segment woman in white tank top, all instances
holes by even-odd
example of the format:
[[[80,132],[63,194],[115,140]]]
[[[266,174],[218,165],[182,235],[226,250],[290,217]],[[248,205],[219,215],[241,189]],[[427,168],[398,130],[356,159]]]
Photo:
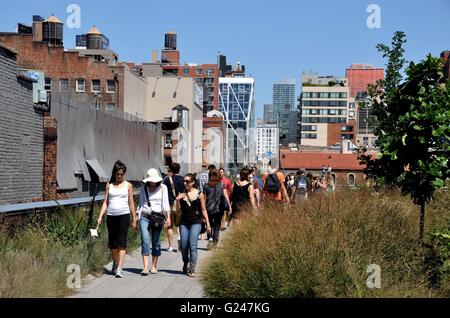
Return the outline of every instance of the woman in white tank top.
[[[122,162],[117,161],[114,166],[111,181],[107,184],[105,197],[97,223],[101,224],[103,216],[107,214],[108,242],[111,250],[113,261],[112,271],[115,276],[119,278],[123,277],[122,270],[124,260],[126,251],[128,236],[128,229],[130,225],[130,212],[132,216],[132,228],[136,230],[137,224],[137,219],[134,205],[132,184],[124,180],[126,171],[126,167]]]

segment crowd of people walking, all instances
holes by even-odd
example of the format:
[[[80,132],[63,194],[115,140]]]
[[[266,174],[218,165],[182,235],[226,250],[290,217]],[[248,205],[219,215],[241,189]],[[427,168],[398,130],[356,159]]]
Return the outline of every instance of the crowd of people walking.
[[[110,181],[106,186],[105,198],[97,222],[100,226],[105,215],[108,232],[108,242],[113,260],[111,271],[118,278],[123,277],[123,266],[126,252],[130,223],[133,230],[139,229],[141,242],[142,268],[141,275],[145,276],[158,273],[158,259],[161,255],[161,235],[165,226],[167,232],[168,252],[181,252],[182,264],[182,272],[191,277],[196,276],[199,239],[208,239],[208,250],[217,248],[221,231],[225,230],[232,224],[238,224],[244,212],[257,215],[265,203],[285,207],[306,199],[315,193],[330,193],[336,189],[330,167],[324,167],[321,174],[313,174],[302,169],[286,176],[279,169],[270,169],[259,176],[257,167],[244,167],[231,181],[223,168],[217,169],[216,165],[209,165],[207,169],[197,175],[190,173],[180,176],[180,164],[174,163],[169,167],[167,175],[163,179],[157,169],[149,169],[141,187],[137,210],[134,204],[132,184],[126,181],[126,165],[119,160],[114,165]]]

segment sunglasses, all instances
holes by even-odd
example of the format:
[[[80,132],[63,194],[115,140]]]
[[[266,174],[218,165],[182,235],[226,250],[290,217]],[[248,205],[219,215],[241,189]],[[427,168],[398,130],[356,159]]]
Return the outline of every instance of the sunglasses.
[[[184,183],[189,184],[193,183],[192,182],[191,180],[184,180]]]

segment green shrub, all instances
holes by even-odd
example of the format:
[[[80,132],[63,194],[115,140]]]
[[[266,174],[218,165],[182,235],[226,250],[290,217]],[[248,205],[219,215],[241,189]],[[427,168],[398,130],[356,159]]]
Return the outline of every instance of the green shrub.
[[[306,201],[286,209],[282,209],[271,206],[265,208],[258,217],[247,216],[230,229],[231,233],[225,238],[222,249],[216,250],[202,271],[202,277],[205,293],[212,297],[426,297],[441,295],[441,291],[431,288],[429,284],[430,273],[424,265],[424,250],[418,239],[418,215],[416,207],[406,198],[392,192],[376,193],[366,189],[337,191],[334,195],[315,196]],[[369,264],[378,264],[381,268],[381,288],[369,289],[366,284],[369,275],[367,271]],[[434,223],[430,220],[427,227],[433,227]]]

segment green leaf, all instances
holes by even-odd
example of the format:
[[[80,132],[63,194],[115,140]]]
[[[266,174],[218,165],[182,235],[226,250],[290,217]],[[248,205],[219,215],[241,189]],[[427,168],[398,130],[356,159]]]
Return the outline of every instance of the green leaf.
[[[445,184],[445,183],[442,179],[438,178],[433,182],[433,183],[436,188],[442,188]]]
[[[414,129],[419,131],[424,129],[420,126],[416,124],[416,125],[413,126],[413,130]]]

